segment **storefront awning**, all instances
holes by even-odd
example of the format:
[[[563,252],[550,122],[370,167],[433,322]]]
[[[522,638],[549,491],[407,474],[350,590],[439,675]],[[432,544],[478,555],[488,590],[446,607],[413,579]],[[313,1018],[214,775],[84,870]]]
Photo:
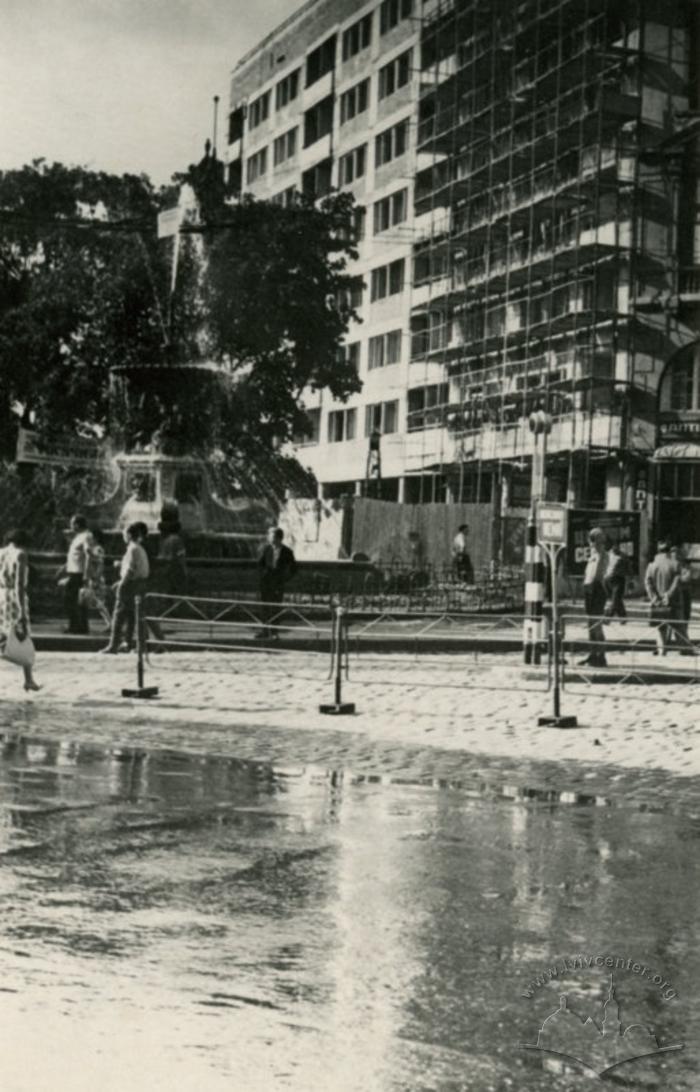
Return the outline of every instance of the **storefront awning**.
[[[663,445],[654,452],[653,459],[654,462],[700,461],[700,444],[689,442],[680,442]]]

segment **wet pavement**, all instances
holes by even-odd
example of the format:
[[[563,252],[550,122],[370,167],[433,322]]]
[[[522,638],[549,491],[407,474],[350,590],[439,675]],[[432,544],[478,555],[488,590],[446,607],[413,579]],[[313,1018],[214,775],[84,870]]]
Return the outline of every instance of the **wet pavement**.
[[[328,1092],[579,1091],[599,1078],[559,1055],[526,1050],[566,993],[571,1011],[600,1021],[611,972],[595,963],[583,970],[561,960],[620,957],[649,968],[648,977],[623,968],[613,971],[621,1022],[649,1024],[661,1045],[685,1043],[684,1049],[622,1064],[603,1077],[612,1087],[686,1091],[697,1088],[696,1031],[700,1012],[697,785],[693,780],[545,763],[501,761],[461,753],[354,743],[338,731],[317,739],[244,730],[229,736],[228,754],[107,742],[108,722],[91,742],[88,713],[4,708],[0,728],[0,1086],[3,1092],[201,1090]],[[666,999],[650,977],[658,971],[674,996]],[[556,966],[556,977],[537,986],[537,976]]]

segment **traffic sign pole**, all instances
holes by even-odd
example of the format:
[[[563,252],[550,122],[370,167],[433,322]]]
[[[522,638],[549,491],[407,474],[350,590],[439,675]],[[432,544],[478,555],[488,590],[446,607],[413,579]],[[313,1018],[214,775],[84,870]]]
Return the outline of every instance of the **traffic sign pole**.
[[[542,504],[538,507],[538,536],[541,547],[545,550],[549,561],[551,578],[552,598],[551,608],[552,612],[551,629],[553,673],[553,715],[538,717],[538,725],[565,728],[577,727],[577,718],[571,715],[565,716],[561,714],[561,635],[559,619],[557,577],[558,557],[567,544],[567,510],[564,505]]]

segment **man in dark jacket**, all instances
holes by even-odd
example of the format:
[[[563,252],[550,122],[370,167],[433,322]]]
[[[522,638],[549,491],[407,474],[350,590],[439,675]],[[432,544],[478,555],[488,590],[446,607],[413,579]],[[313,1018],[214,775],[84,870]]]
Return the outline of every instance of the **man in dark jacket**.
[[[285,585],[297,572],[297,564],[292,550],[283,543],[284,534],[281,528],[270,528],[268,532],[268,541],[261,551],[258,560],[260,582],[261,616],[263,622],[269,621],[277,612],[277,605],[283,602]],[[278,636],[278,631],[264,626],[255,636],[261,639]]]

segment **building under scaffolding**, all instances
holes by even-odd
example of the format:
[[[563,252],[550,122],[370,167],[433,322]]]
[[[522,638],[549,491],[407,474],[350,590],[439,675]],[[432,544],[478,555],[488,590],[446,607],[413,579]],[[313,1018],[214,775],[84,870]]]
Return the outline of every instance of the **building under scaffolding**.
[[[679,405],[681,378],[662,380],[668,368],[696,372],[698,278],[692,273],[697,177],[697,79],[691,50],[698,43],[696,6],[620,0],[526,0],[520,4],[459,0],[425,7],[421,35],[422,84],[418,114],[411,356],[414,362],[440,365],[440,379],[409,391],[408,429],[417,433],[430,423],[441,435],[432,446],[452,497],[487,500],[498,489],[503,505],[529,500],[532,441],[527,422],[530,413],[541,408],[553,416],[547,463],[547,499],[585,507],[644,508],[659,490],[651,475],[659,445],[659,395],[667,386],[666,412],[700,409],[697,404]],[[424,459],[424,445],[415,444],[416,459]]]
[[[287,203],[297,189],[321,194],[334,186],[352,191],[363,210],[356,271],[366,286],[356,301],[363,321],[348,336],[348,347],[365,389],[343,406],[311,392],[307,403],[313,430],[299,453],[329,496],[353,490],[408,501],[492,501],[501,511],[530,502],[532,446],[528,415],[541,408],[553,417],[546,464],[547,498],[586,508],[646,510],[656,526],[678,528],[678,514],[684,515],[683,540],[700,544],[700,228],[697,223],[700,167],[700,5],[690,0],[384,0],[372,3],[311,0],[237,64],[232,76],[228,176],[240,190]],[[381,467],[379,482],[367,480],[369,464]]]

